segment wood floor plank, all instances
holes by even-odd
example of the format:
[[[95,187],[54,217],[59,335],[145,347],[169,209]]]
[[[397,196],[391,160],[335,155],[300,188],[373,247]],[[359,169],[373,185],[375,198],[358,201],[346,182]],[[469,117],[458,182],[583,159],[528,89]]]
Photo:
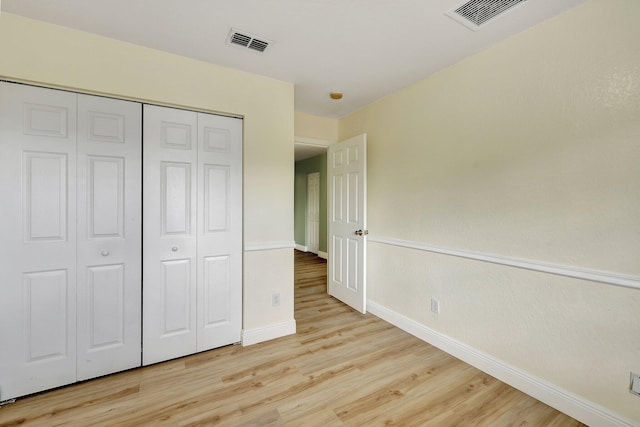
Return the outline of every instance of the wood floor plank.
[[[370,314],[362,315],[326,294],[326,262],[316,256],[295,251],[295,304],[297,334],[247,347],[235,345],[105,377],[27,397],[0,408],[0,427],[17,426],[290,426],[455,426],[535,426],[574,427],[582,424]]]

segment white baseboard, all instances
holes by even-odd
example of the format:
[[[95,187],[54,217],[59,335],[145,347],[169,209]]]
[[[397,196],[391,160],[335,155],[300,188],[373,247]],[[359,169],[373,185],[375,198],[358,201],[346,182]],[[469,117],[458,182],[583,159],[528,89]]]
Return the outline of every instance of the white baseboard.
[[[304,252],[309,252],[309,248],[307,246],[299,245],[301,244],[296,244],[295,247],[296,250]],[[318,251],[317,256],[326,260],[327,259],[328,259],[328,252]]]
[[[296,332],[296,321],[294,320],[273,324],[258,328],[247,330],[243,330],[242,335],[242,345],[247,346],[297,333]]]
[[[369,300],[367,304],[367,310],[378,317],[454,356],[511,386],[568,415],[590,426],[617,427],[629,427],[638,426],[635,422],[622,417],[583,398],[562,389],[556,385],[535,377],[517,368],[425,326],[394,311],[374,302]]]

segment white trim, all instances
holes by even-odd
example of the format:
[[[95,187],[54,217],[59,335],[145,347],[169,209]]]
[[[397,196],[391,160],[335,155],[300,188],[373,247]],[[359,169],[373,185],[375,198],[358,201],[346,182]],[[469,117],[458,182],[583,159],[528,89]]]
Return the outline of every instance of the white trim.
[[[47,82],[36,82],[11,76],[0,75],[0,81],[11,83],[23,84],[28,86],[41,88],[58,90],[62,91],[113,99],[133,102],[141,104],[179,109],[189,111],[240,119],[244,120],[244,114],[231,113],[194,107],[189,105],[178,104],[149,99],[132,97],[121,94],[116,95],[104,92],[96,91],[70,86],[59,85]]]
[[[297,250],[303,252],[309,252],[309,251],[308,247],[297,244],[295,246],[296,251]],[[318,251],[317,256],[326,260],[328,259],[328,252]]]
[[[263,327],[247,330],[243,330],[242,335],[242,345],[247,346],[274,339],[289,335],[296,333],[296,321],[294,320],[272,324]]]
[[[323,147],[327,147],[335,142],[332,141],[312,138],[300,137],[294,136],[294,144],[300,144],[318,146]]]
[[[261,251],[267,250],[286,249],[292,249],[296,247],[295,241],[273,241],[271,242],[265,242],[245,243],[244,248],[244,252]]]
[[[640,289],[640,277],[623,275],[615,273],[597,270],[585,269],[578,267],[555,264],[522,259],[487,253],[481,253],[457,249],[453,249],[435,246],[425,243],[404,240],[370,235],[368,241],[373,242],[430,252],[497,264],[580,279],[629,288]]]
[[[498,379],[503,382],[588,425],[597,426],[615,426],[634,427],[634,422],[597,405],[581,397],[562,389],[556,385],[545,381],[515,367],[423,325],[375,302],[368,300],[367,307],[369,312],[407,332]]]

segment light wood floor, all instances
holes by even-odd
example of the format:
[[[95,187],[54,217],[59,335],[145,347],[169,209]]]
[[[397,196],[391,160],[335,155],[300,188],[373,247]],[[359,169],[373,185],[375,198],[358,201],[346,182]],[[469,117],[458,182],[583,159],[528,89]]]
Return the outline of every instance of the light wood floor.
[[[372,315],[361,315],[326,294],[326,263],[313,255],[296,252],[295,293],[295,315],[298,334],[247,347],[231,346],[94,380],[21,399],[0,409],[0,426],[149,426],[168,425],[177,426],[216,425],[239,426],[359,426],[395,425],[402,426],[582,426],[578,422],[390,325]]]

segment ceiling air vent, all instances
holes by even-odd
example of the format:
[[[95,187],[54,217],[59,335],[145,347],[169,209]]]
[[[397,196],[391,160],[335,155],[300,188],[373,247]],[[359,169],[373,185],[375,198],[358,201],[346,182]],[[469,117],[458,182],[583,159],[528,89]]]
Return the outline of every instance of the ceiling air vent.
[[[476,30],[491,20],[520,4],[528,0],[471,0],[462,4],[446,13],[447,15],[471,29]]]
[[[227,39],[227,42],[232,45],[253,50],[262,53],[268,48],[270,42],[263,38],[259,38],[255,36],[245,32],[241,32],[232,28]]]

